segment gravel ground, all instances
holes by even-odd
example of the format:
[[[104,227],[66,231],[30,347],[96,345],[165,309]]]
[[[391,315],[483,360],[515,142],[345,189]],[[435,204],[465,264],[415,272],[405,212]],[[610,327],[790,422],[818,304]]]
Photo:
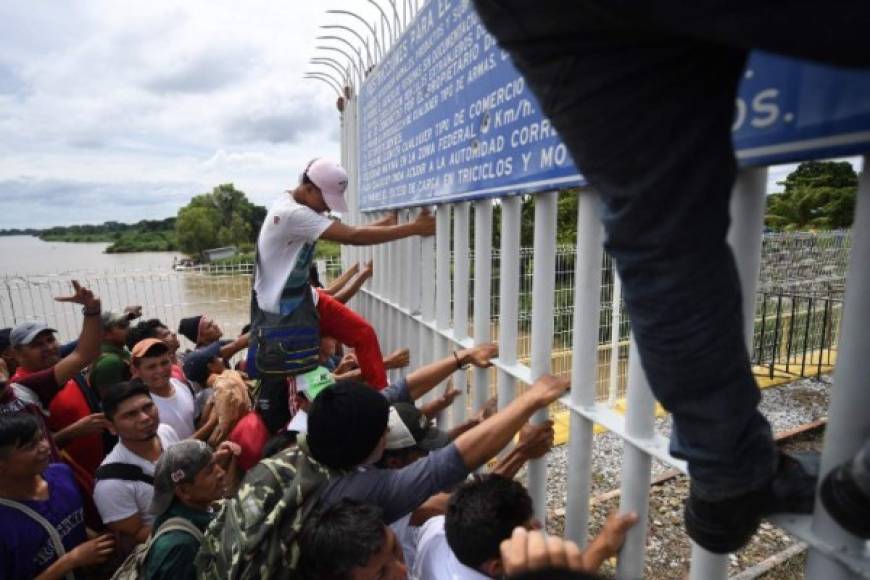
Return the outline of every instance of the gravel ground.
[[[690,545],[682,526],[682,505],[688,493],[688,479],[681,475],[652,489],[650,503],[650,533],[647,545],[646,577],[655,579],[666,578],[682,578],[688,569]],[[826,415],[829,397],[830,377],[823,375],[820,381],[813,379],[801,379],[784,386],[765,389],[762,393],[761,410],[770,421],[775,432],[782,432],[819,419]],[[592,497],[619,488],[623,446],[619,438],[609,432],[596,436],[594,445]],[[566,496],[566,466],[568,447],[564,445],[552,450],[548,460],[548,527],[553,534],[563,532]],[[792,545],[796,541],[786,533],[765,522],[753,541],[741,551],[730,556],[731,564],[729,574],[734,574],[759,562]],[[590,518],[590,534],[596,533],[609,512],[618,506],[618,497],[593,506]],[[821,449],[821,429],[789,441],[783,447],[792,450]],[[765,580],[803,578],[795,575],[795,567],[791,561],[764,575]],[[670,417],[656,419],[656,429],[666,436],[670,430]],[[653,460],[653,479],[672,469]]]

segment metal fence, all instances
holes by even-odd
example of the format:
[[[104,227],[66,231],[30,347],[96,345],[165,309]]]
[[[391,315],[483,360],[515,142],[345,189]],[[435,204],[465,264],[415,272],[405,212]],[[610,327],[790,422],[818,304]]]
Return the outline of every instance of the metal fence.
[[[776,372],[797,376],[817,374],[823,366],[828,366],[835,352],[842,306],[838,293],[842,290],[850,245],[850,232],[829,232],[817,234],[794,233],[764,235],[760,286],[770,291],[758,293],[752,354],[753,365],[767,368],[771,376]],[[0,324],[7,327],[26,319],[40,318],[57,327],[63,339],[76,336],[80,324],[75,310],[52,299],[69,291],[69,279],[76,277],[103,298],[106,308],[119,309],[132,304],[142,304],[145,316],[159,318],[173,329],[181,318],[204,312],[212,316],[223,326],[227,336],[236,335],[247,322],[252,263],[217,264],[174,270],[87,271],[67,273],[63,276],[7,274],[0,279]],[[612,403],[625,396],[630,325],[609,255],[602,255],[596,383],[596,400]],[[556,246],[551,373],[565,375],[571,372],[572,361],[576,247],[566,245]],[[528,364],[531,356],[532,296],[534,264],[532,247],[519,249],[518,327],[516,349],[518,361]],[[491,250],[490,301],[490,334],[498,342],[500,324],[501,250]],[[471,267],[467,277],[466,324],[469,334],[473,331],[475,271]],[[322,281],[327,284],[343,272],[340,258],[317,261]],[[449,324],[454,324],[455,296],[451,295]],[[475,252],[468,250],[468,261],[474,264]],[[801,295],[784,293],[799,288]],[[377,276],[384,265],[375,264]],[[825,260],[813,269],[809,264]],[[831,293],[827,298],[820,295],[823,290]],[[614,323],[620,328],[618,334],[613,332]],[[456,282],[451,269],[451,287]],[[493,371],[492,392],[496,389]]]
[[[455,348],[494,337],[491,309],[497,307],[500,354],[495,375],[500,407],[515,398],[519,386],[552,369],[559,310],[557,279],[559,270],[556,232],[559,191],[535,194],[532,263],[527,265],[520,249],[521,205],[518,197],[438,203],[434,239],[407,239],[371,248],[343,248],[344,263],[373,258],[384,274],[362,293],[357,306],[375,325],[386,349],[408,344],[416,361],[423,363],[446,356]],[[655,404],[633,341],[629,339],[625,416],[613,411],[598,391],[601,338],[603,232],[598,217],[601,203],[596,192],[588,189],[566,195],[579,195],[571,343],[571,393],[560,401],[570,411],[570,428],[565,535],[583,546],[587,541],[594,424],[601,425],[624,441],[619,510],[636,512],[642,522],[648,522],[652,459],[686,472],[686,464],[668,454],[668,439],[655,431]],[[867,394],[862,359],[870,349],[870,335],[859,321],[870,315],[870,277],[864,264],[870,263],[870,239],[857,238],[849,268],[849,300],[844,301],[842,341],[837,368],[838,391],[833,394],[822,462],[825,471],[852,454],[866,429]],[[846,266],[808,255],[799,268],[782,268],[772,259],[765,266],[771,286],[759,281],[767,168],[743,168],[738,174],[731,203],[731,227],[727,239],[733,249],[744,297],[785,287],[793,295],[806,279],[817,281],[809,296],[843,290]],[[846,578],[870,573],[860,542],[837,527],[823,509],[817,507],[814,516],[769,518],[810,546],[810,570],[837,571],[829,577]],[[350,210],[346,218],[352,226],[381,218],[376,212],[360,213],[354,176],[358,174],[359,103],[352,96],[342,112],[342,161],[351,176],[347,193]],[[474,371],[470,377],[458,374],[453,378],[462,394],[449,414],[439,419],[449,423],[462,420],[468,408],[478,409],[493,389],[490,373]],[[642,524],[629,531],[617,565],[617,578],[643,577],[648,527]],[[729,557],[708,552],[693,544],[690,569],[691,580],[727,578]],[[538,519],[545,522],[548,499],[546,459],[530,461],[527,482]],[[493,207],[497,202],[501,210],[498,301],[492,300]],[[870,231],[870,179],[863,175],[856,210],[856,232]],[[755,309],[750,300],[743,303],[747,350],[752,348]],[[523,308],[522,279],[531,271],[531,305]],[[413,220],[417,210],[399,209],[400,222]],[[782,238],[772,238],[771,248],[782,249]],[[547,410],[536,413],[535,422],[548,418]],[[529,311],[529,327],[520,325]],[[522,356],[527,336],[528,359]],[[761,326],[767,335],[767,322],[763,316]]]

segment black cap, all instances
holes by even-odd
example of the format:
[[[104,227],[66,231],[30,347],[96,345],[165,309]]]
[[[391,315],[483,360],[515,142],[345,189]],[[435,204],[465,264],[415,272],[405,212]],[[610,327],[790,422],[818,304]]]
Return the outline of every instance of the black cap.
[[[347,469],[360,465],[371,455],[387,428],[389,411],[389,405],[385,397],[365,384],[354,381],[340,381],[319,394],[312,403],[308,415],[308,444],[314,458],[327,466],[340,469]]]
[[[197,343],[200,321],[202,317],[201,315],[194,316],[182,319],[179,323],[178,332],[195,344]]]

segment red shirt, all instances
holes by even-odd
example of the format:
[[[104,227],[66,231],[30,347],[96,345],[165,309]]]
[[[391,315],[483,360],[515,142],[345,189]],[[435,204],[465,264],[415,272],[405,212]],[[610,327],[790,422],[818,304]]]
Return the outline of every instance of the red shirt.
[[[237,444],[242,448],[238,460],[238,465],[246,471],[258,463],[262,458],[263,448],[269,439],[270,434],[264,422],[258,413],[252,410],[240,420],[229,435],[227,439]]]
[[[0,395],[0,415],[7,415],[21,413],[27,413],[33,415],[37,420],[50,443],[53,463],[59,461],[60,456],[50,431],[47,426],[44,411],[58,392],[58,388],[53,367],[37,372],[24,372],[23,376],[17,372]]]
[[[74,379],[70,379],[59,391],[50,402],[48,408],[50,414],[45,422],[52,431],[56,432],[91,414],[96,411],[91,409],[79,386]],[[98,433],[71,439],[64,447],[64,451],[82,468],[92,477],[106,455],[104,448],[102,436]],[[29,376],[35,373],[19,367],[13,380],[17,381],[23,377]]]

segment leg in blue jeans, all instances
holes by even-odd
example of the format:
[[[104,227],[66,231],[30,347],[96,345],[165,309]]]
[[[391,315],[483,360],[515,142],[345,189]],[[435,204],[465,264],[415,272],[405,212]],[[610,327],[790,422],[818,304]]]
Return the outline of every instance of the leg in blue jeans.
[[[735,174],[730,128],[738,84],[749,48],[758,47],[857,65],[868,58],[859,27],[867,20],[868,6],[852,1],[837,7],[825,5],[824,15],[837,22],[821,23],[818,3],[796,1],[779,10],[740,0],[729,2],[684,2],[577,1],[474,0],[482,19],[513,59],[570,150],[578,167],[603,196],[607,251],[616,259],[642,362],[654,394],[674,416],[672,454],[687,459],[696,494],[709,500],[733,497],[761,487],[772,477],[777,458],[769,424],[757,409],[759,399],[743,337],[740,287],[733,256],[725,241],[729,224],[728,205]]]

